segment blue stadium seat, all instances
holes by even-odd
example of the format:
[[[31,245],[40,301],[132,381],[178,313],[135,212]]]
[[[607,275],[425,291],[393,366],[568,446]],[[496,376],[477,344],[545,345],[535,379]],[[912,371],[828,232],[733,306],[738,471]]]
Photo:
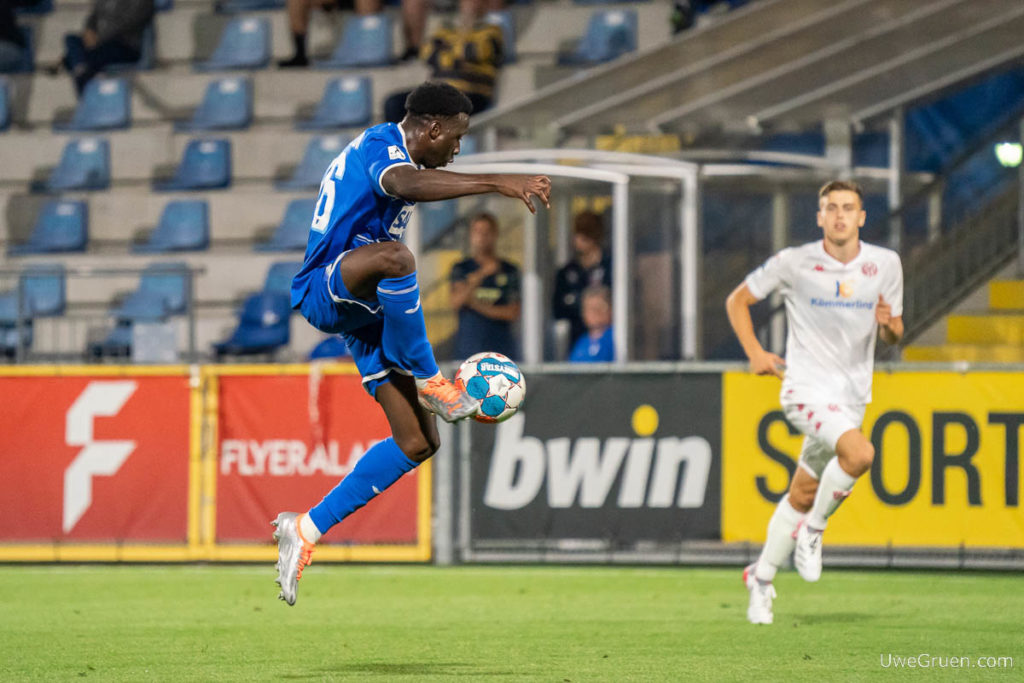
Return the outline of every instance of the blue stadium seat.
[[[20,277],[22,290],[29,303],[29,308],[34,317],[53,317],[63,315],[66,307],[66,287],[64,266],[58,262],[48,264],[32,264],[23,271]]]
[[[285,0],[220,0],[214,4],[216,11],[222,13],[238,13],[265,10],[281,9],[286,5]]]
[[[284,190],[312,190],[318,188],[324,174],[337,155],[341,153],[350,140],[346,136],[333,135],[331,136],[319,136],[312,138],[307,146],[302,159],[292,173],[290,178],[276,183],[276,188]]]
[[[189,277],[187,264],[183,262],[163,262],[148,265],[141,276],[139,286],[137,291],[156,296],[162,301],[165,314],[181,314],[187,310],[189,302]]]
[[[283,261],[273,263],[268,270],[266,276],[262,291],[290,295],[292,279],[299,271],[303,265],[301,261]]]
[[[328,60],[313,62],[316,68],[331,69],[389,65],[392,60],[392,26],[390,17],[385,14],[371,14],[373,15],[352,16],[347,20],[340,41]]]
[[[11,110],[11,97],[10,88],[7,80],[0,78],[0,131],[4,131],[9,127],[11,118],[10,112]]]
[[[56,192],[80,190],[100,190],[110,188],[110,159],[109,142],[102,138],[80,138],[68,142],[63,151],[61,159],[47,180],[32,188],[47,192]]]
[[[324,130],[365,125],[370,122],[372,114],[372,93],[370,79],[364,76],[332,79],[327,83],[322,97],[311,119],[297,122],[296,128],[302,130]]]
[[[188,142],[181,161],[171,179],[154,182],[154,189],[158,191],[180,191],[213,189],[229,187],[231,180],[231,147],[229,139],[193,139]]]
[[[31,26],[24,25],[20,27],[25,40],[26,47],[18,52],[12,49],[11,51],[4,50],[0,57],[0,73],[31,73],[34,69],[34,33]]]
[[[288,344],[290,337],[290,318],[291,314],[290,297],[286,294],[265,291],[249,296],[245,301],[240,312],[238,324],[236,328],[228,339],[213,345],[215,355],[219,358],[224,355],[237,355],[269,353]]]
[[[351,358],[351,354],[345,342],[338,335],[333,335],[317,343],[309,353],[308,360],[339,358]]]
[[[316,198],[304,198],[290,201],[286,208],[283,218],[268,241],[254,247],[255,251],[268,252],[293,251],[301,251],[305,249],[308,240],[311,222],[316,205]]]
[[[637,40],[637,15],[635,10],[615,10],[596,11],[591,17],[584,35],[572,53],[563,53],[558,56],[558,63],[565,65],[591,65],[609,61],[615,59],[623,54],[636,50]]]
[[[209,208],[207,200],[176,200],[168,203],[164,208],[156,227],[145,243],[133,246],[133,251],[140,253],[159,253],[203,250],[208,248],[210,236],[209,219]]]
[[[87,84],[71,121],[57,123],[53,126],[55,130],[88,131],[128,128],[131,123],[131,87],[126,78],[95,78]]]
[[[176,130],[182,131],[244,129],[251,124],[253,103],[251,81],[246,78],[233,78],[216,79],[208,84],[202,101],[189,121],[180,121],[175,124]]]
[[[36,15],[47,14],[53,11],[54,7],[54,3],[53,0],[40,0],[42,1],[29,5],[20,5],[16,7],[16,12],[19,14],[25,14]]]
[[[129,294],[109,312],[115,321],[114,326],[103,340],[88,347],[93,356],[128,356],[131,352],[133,326],[137,323],[158,322],[166,320],[169,316],[183,313],[187,310],[189,299],[187,264],[180,262],[150,264],[143,272],[137,289]]]
[[[155,10],[158,12],[165,12],[173,10],[174,0],[155,0]]]
[[[501,29],[503,41],[503,64],[507,65],[516,61],[516,51],[515,47],[516,39],[516,31],[514,21],[511,12],[507,10],[493,11],[487,13],[484,18],[485,23],[497,26]]]
[[[88,239],[88,207],[85,201],[52,200],[44,204],[29,239],[23,244],[12,246],[9,250],[9,254],[13,255],[85,251]]]
[[[195,64],[195,69],[202,71],[249,69],[260,69],[266,67],[270,60],[271,53],[270,42],[270,21],[264,17],[243,16],[231,20],[222,33],[218,45],[208,61]]]

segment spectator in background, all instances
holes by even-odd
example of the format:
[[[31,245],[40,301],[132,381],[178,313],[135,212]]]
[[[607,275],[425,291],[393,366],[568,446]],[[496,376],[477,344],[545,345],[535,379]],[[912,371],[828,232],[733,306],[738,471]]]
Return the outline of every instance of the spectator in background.
[[[569,362],[613,362],[615,357],[613,341],[610,292],[609,288],[601,285],[592,285],[582,292],[582,317],[586,332],[577,339],[568,358]]]
[[[16,21],[15,8],[19,4],[11,0],[0,0],[0,73],[15,71],[21,66],[24,56],[24,52],[27,47],[25,37]]]
[[[155,9],[153,0],[94,0],[81,35],[69,34],[65,35],[65,53],[62,63],[74,80],[76,91],[80,94],[88,82],[108,65],[118,63],[134,63],[140,59],[144,31],[153,19]]]
[[[472,103],[474,114],[488,109],[493,102],[495,85],[499,69],[502,63],[504,46],[501,29],[494,25],[482,23],[481,19],[488,8],[483,0],[459,0],[459,22],[457,27],[446,26],[434,33],[420,52],[420,56],[431,68],[431,80],[448,83],[467,95]],[[385,121],[398,123],[404,116],[407,90],[390,95],[384,103]]]
[[[278,67],[285,68],[307,67],[310,63],[307,51],[307,36],[312,10],[318,8],[325,12],[354,10],[357,15],[368,15],[377,14],[382,11],[382,0],[286,0],[286,9],[294,46],[294,53],[292,57],[278,62]],[[400,60],[414,59],[420,52],[429,6],[429,0],[402,0],[401,5],[402,22],[406,48]]]
[[[450,303],[459,316],[455,342],[455,356],[461,360],[481,351],[495,351],[514,359],[518,358],[518,350],[512,326],[520,318],[520,274],[517,266],[498,257],[496,250],[499,230],[497,219],[490,213],[480,213],[471,220],[469,228],[470,257],[455,264],[450,273]]]
[[[610,258],[603,250],[604,227],[601,217],[592,212],[586,211],[575,216],[573,228],[573,246],[576,257],[557,272],[554,290],[553,305],[553,315],[555,319],[570,321],[570,343],[574,344],[586,330],[581,312],[581,301],[583,290],[594,285],[602,285],[611,288],[611,265]]]

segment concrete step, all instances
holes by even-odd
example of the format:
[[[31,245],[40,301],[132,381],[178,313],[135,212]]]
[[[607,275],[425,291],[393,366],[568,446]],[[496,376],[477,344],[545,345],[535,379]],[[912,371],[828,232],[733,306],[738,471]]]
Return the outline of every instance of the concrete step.
[[[948,316],[948,342],[955,344],[1024,344],[1024,314],[1006,314],[1002,315],[984,314],[964,314]]]
[[[997,280],[989,283],[989,305],[992,309],[1003,310],[1015,310],[1024,311],[1024,280]]]
[[[981,345],[957,344],[948,344],[940,346],[908,346],[903,349],[902,357],[903,361],[918,362],[950,362],[954,361],[977,362],[1024,363],[1024,345],[1003,344]]]

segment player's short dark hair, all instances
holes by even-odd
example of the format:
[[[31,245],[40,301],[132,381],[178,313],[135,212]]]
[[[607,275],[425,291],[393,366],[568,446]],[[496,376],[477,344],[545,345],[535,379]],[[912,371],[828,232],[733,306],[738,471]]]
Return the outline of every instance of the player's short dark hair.
[[[856,182],[848,180],[836,180],[826,183],[819,191],[819,199],[823,199],[830,193],[834,191],[849,191],[857,194],[862,208],[864,205],[864,198],[862,189]]]
[[[589,211],[582,211],[574,217],[573,234],[581,234],[598,244],[602,244],[604,235],[604,226],[602,218],[596,213]]]
[[[405,108],[408,113],[421,118],[440,117],[451,117],[463,113],[468,115],[472,113],[473,107],[469,98],[455,87],[441,81],[427,81],[416,88],[406,97]]]

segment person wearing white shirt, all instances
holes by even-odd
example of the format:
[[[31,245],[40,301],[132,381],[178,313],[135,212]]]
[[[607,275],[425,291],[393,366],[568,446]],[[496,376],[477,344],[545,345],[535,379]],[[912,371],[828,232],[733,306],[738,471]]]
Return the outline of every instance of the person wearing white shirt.
[[[750,593],[748,620],[756,624],[772,624],[773,578],[792,551],[795,566],[803,579],[816,582],[820,577],[822,535],[828,519],[848,495],[857,479],[871,468],[875,448],[860,430],[866,406],[870,401],[875,344],[878,335],[888,344],[897,344],[903,336],[902,308],[903,280],[900,256],[894,251],[860,241],[859,232],[866,219],[861,188],[851,181],[832,181],[820,189],[817,221],[823,232],[823,240],[781,250],[751,274],[727,297],[726,305],[729,321],[756,374],[777,376],[783,380],[779,398],[788,421],[805,436],[798,465],[788,489],[769,522],[765,544],[757,561],[744,570],[744,580]],[[788,327],[785,361],[762,347],[755,334],[749,308],[776,290],[784,298]]]

